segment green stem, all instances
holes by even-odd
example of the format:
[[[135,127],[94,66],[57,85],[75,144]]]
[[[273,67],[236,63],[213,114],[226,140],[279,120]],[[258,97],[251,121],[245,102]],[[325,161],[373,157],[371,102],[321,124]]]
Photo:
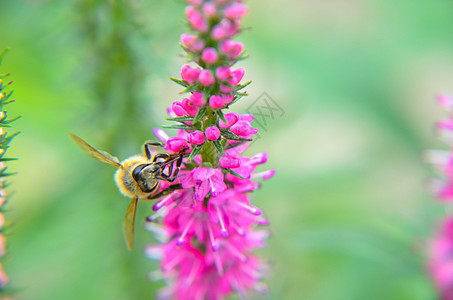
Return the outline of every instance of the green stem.
[[[216,158],[217,151],[215,146],[212,142],[208,141],[203,145],[203,147],[200,153],[202,156],[202,161],[210,163],[213,167],[216,167],[218,163],[217,156]],[[203,133],[208,127],[215,126],[218,124],[218,117],[214,110],[210,107],[206,110],[205,114],[205,118],[206,118],[203,122],[202,129]]]

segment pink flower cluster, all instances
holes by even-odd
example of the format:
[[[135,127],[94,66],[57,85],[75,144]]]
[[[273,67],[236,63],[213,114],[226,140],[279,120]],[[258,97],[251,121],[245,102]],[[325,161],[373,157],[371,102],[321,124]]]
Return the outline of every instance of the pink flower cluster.
[[[247,93],[243,91],[247,84],[240,84],[245,72],[244,68],[234,68],[235,63],[244,56],[244,45],[233,38],[241,31],[241,18],[247,14],[247,8],[242,1],[226,0],[188,0],[186,16],[193,33],[181,35],[181,43],[192,61],[181,68],[181,79],[172,79],[183,87],[189,96],[179,101],[175,101],[168,110],[169,120],[179,123],[168,128],[179,128],[177,136],[171,138],[162,130],[155,130],[156,136],[164,142],[164,147],[168,152],[177,153],[185,146],[188,150],[178,177],[174,184],[180,188],[156,202],[153,208],[157,213],[148,218],[147,227],[166,241],[162,244],[147,246],[146,253],[150,258],[162,260],[161,277],[169,283],[159,294],[159,299],[199,299],[220,300],[235,292],[242,296],[252,289],[264,293],[268,288],[260,281],[265,273],[265,265],[252,253],[255,248],[265,246],[265,240],[269,234],[268,230],[259,227],[268,225],[268,221],[262,217],[261,210],[251,204],[250,193],[261,186],[260,181],[269,179],[275,174],[274,170],[255,172],[257,167],[267,162],[267,153],[260,153],[250,158],[241,155],[258,130],[252,126],[253,115],[223,112]],[[158,219],[164,217],[160,225]]]
[[[453,216],[448,216],[442,223],[441,228],[432,240],[430,244],[429,260],[428,265],[431,276],[438,289],[440,299],[449,300],[453,300]],[[431,150],[426,152],[426,160],[436,166],[442,175],[442,179],[433,181],[432,186],[434,192],[439,199],[446,202],[453,202],[453,151]],[[437,126],[442,138],[448,143],[449,147],[453,147],[453,114],[449,119],[438,122]],[[446,95],[439,95],[437,98],[440,105],[451,111],[453,110],[453,99]]]

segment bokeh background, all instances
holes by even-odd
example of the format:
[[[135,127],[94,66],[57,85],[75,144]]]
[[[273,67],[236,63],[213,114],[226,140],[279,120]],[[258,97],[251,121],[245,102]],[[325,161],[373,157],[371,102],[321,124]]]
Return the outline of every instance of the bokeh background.
[[[246,80],[254,80],[247,97],[233,109],[243,113],[264,91],[286,112],[269,120],[266,128],[260,128],[260,137],[248,151],[249,156],[262,151],[270,153],[267,168],[276,168],[277,175],[255,194],[254,204],[267,213],[273,233],[267,248],[258,252],[273,265],[273,274],[266,280],[270,287],[270,294],[257,299],[350,300],[359,299],[436,300],[435,291],[425,270],[426,244],[445,212],[432,198],[425,184],[433,174],[421,158],[422,149],[444,147],[434,135],[434,122],[446,115],[433,101],[436,93],[453,93],[453,17],[453,2],[446,0],[249,0],[250,12],[244,24],[251,29],[240,35],[252,57],[240,64],[247,68]],[[185,30],[183,1],[123,0],[0,0],[0,48],[10,48],[0,71],[13,73],[16,103],[8,106],[10,116],[23,115],[13,128],[22,132],[12,144],[8,156],[21,158],[18,162],[11,162],[9,168],[19,173],[12,180],[13,194],[5,217],[10,225],[5,266],[18,299],[152,299],[163,282],[148,282],[147,273],[157,269],[158,263],[144,258],[143,247],[154,242],[151,234],[141,229],[145,217],[151,214],[151,203],[139,203],[135,248],[130,252],[126,250],[122,233],[122,219],[129,201],[118,193],[112,179],[113,168],[86,157],[70,140],[67,131],[78,134],[95,146],[115,154],[122,159],[141,151],[142,142],[152,137],[152,128],[165,124],[165,108],[180,98],[178,86],[167,78],[178,75],[184,59],[180,57],[179,36]]]

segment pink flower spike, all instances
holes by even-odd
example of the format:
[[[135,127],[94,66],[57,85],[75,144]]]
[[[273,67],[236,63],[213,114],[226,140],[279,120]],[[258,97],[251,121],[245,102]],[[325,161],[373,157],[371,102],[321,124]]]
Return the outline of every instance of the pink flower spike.
[[[218,58],[217,52],[214,48],[210,47],[206,48],[205,48],[202,53],[202,59],[208,64],[212,64],[216,62],[217,62]]]
[[[153,131],[154,135],[163,142],[166,142],[169,138],[168,134],[163,130],[158,128],[155,128]]]
[[[193,145],[200,145],[204,143],[205,142],[205,138],[204,134],[200,131],[195,131],[190,133],[189,132],[188,139],[189,143]]]
[[[254,174],[251,177],[251,179],[262,178],[263,180],[267,180],[271,178],[275,175],[275,170],[271,169],[273,170],[270,170]]]
[[[220,128],[228,128],[232,126],[234,124],[239,120],[239,115],[236,113],[227,113],[224,115],[226,120],[227,120],[227,124],[226,124],[221,120],[220,119],[219,123]]]
[[[216,126],[213,126],[206,128],[205,133],[207,139],[213,141],[215,141],[219,139],[220,135],[220,130]]]
[[[213,84],[214,82],[214,78],[212,75],[211,71],[205,69],[199,73],[199,77],[198,78],[201,83],[205,86],[208,86]]]
[[[172,109],[174,113],[178,116],[184,116],[188,115],[188,114],[184,108],[183,108],[181,103],[179,102],[173,102]]]
[[[184,179],[182,183],[183,188],[195,187],[195,191],[193,195],[193,199],[200,201],[204,199],[211,189],[212,195],[221,193],[226,190],[226,185],[224,182],[224,178],[223,174],[220,169],[215,169],[199,167],[191,171]]]
[[[175,153],[179,152],[183,146],[187,145],[186,140],[183,139],[178,137],[172,137],[167,140],[164,146],[164,149],[167,151]]]
[[[224,105],[225,104],[223,99],[222,97],[217,95],[214,95],[210,97],[209,102],[210,106],[215,109],[221,109]]]
[[[193,83],[197,81],[201,72],[201,70],[197,68],[193,68],[189,65],[186,64],[182,66],[181,71],[181,75],[182,79],[189,83],[189,84]]]
[[[221,66],[216,69],[216,78],[220,80],[225,81],[231,78],[232,76],[232,74],[231,69],[227,66]]]
[[[453,107],[453,98],[451,96],[444,94],[441,94],[437,95],[437,100],[440,105],[444,107],[451,108]]]
[[[240,167],[241,163],[241,159],[236,156],[235,156],[228,154],[224,154],[219,160],[219,165],[223,168],[236,168]]]
[[[240,18],[245,16],[247,14],[248,10],[246,6],[244,4],[240,3],[234,3],[225,9],[225,14],[224,12],[225,17],[232,19]]]

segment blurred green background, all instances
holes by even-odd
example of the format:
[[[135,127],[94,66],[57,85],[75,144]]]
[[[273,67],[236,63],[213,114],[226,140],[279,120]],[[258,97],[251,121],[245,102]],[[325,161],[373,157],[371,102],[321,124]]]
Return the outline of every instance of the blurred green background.
[[[266,249],[258,251],[273,265],[273,274],[266,280],[271,288],[269,296],[255,296],[259,299],[347,300],[354,299],[435,299],[435,292],[425,271],[426,242],[444,213],[441,205],[435,204],[426,189],[426,181],[433,174],[420,158],[422,149],[444,147],[433,134],[433,123],[446,115],[434,102],[434,95],[441,92],[453,94],[453,17],[453,2],[448,0],[249,0],[250,12],[244,23],[250,30],[240,36],[252,58],[239,64],[247,68],[246,80],[253,80],[248,97],[234,107],[235,111],[243,112],[265,91],[286,113],[274,118],[248,151],[248,155],[263,151],[270,153],[267,168],[275,168],[278,173],[255,194],[254,201],[269,217],[273,234]],[[6,216],[11,225],[5,268],[10,276],[12,286],[19,289],[16,299],[152,299],[161,282],[149,282],[145,276],[159,265],[143,257],[143,246],[154,242],[152,235],[140,228],[145,216],[150,215],[152,203],[139,203],[135,249],[127,252],[122,235],[122,219],[129,201],[118,193],[112,179],[113,168],[86,157],[70,140],[67,131],[78,134],[95,146],[115,154],[121,159],[141,151],[142,141],[152,138],[152,128],[164,124],[165,108],[180,98],[179,88],[167,78],[178,75],[184,59],[180,57],[179,36],[185,30],[183,1],[107,0],[52,1],[48,0],[0,0],[0,48],[10,47],[0,71],[12,73],[16,102],[8,107],[10,117],[20,113],[23,117],[13,125],[21,134],[12,144],[8,156],[21,158],[9,164],[11,170],[20,172],[12,179],[14,192]]]

